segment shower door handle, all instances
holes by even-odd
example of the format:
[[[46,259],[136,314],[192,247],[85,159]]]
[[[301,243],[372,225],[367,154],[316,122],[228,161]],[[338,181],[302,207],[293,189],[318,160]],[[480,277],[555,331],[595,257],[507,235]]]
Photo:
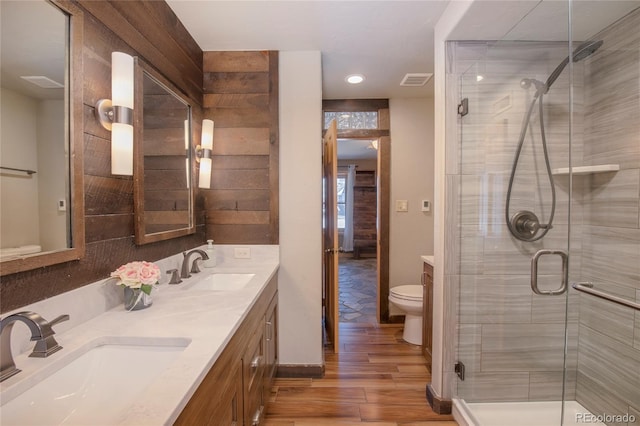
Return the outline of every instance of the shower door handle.
[[[534,293],[541,295],[548,295],[553,296],[560,295],[566,292],[568,281],[568,256],[566,252],[561,250],[553,250],[543,249],[535,253],[531,260],[531,287]],[[538,260],[544,255],[559,255],[562,260],[562,282],[560,288],[553,290],[540,290],[538,287]]]

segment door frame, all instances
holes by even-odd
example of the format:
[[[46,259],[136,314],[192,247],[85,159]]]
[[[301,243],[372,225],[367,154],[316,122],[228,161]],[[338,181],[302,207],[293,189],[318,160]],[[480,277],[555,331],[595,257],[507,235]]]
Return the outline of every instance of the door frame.
[[[378,214],[377,247],[377,319],[379,324],[386,324],[391,322],[388,297],[389,293],[389,264],[390,230],[391,148],[389,109],[389,99],[349,99],[347,100],[323,100],[323,125],[324,126],[324,112],[353,112],[374,111],[378,113],[378,129],[372,129],[352,130],[338,129],[338,139],[378,139],[378,169],[376,174],[377,180]]]

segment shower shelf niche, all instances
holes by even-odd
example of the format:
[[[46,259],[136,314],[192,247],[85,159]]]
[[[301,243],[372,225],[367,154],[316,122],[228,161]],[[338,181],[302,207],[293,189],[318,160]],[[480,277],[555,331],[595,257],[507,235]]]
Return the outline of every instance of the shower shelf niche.
[[[615,172],[620,170],[620,166],[617,164],[603,164],[605,165],[586,166],[572,167],[573,175],[584,175],[598,173]],[[571,168],[563,168],[553,169],[552,172],[553,175],[568,175]]]

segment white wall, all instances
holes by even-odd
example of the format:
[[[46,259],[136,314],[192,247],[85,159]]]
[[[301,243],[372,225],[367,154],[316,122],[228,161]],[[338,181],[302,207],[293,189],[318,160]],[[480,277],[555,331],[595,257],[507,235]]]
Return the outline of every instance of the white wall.
[[[446,113],[448,109],[455,108],[455,105],[447,104],[446,83],[446,58],[445,43],[449,36],[467,12],[473,1],[451,1],[438,21],[434,30],[434,103],[439,106],[434,112],[434,257],[433,332],[432,371],[432,389],[436,396],[444,399],[451,398],[452,392],[449,382],[445,383],[444,376],[450,373],[445,365],[445,325],[445,303],[451,302],[445,296],[444,279],[445,257],[445,233],[446,173],[445,166],[447,158],[445,153],[447,128]],[[450,342],[456,337],[449,335],[446,340]],[[452,330],[448,329],[447,333],[452,335]]]
[[[57,205],[59,199],[67,200],[66,191],[69,180],[67,176],[68,164],[68,152],[65,134],[65,115],[64,100],[42,100],[38,106],[38,149],[39,201],[40,243],[43,251],[56,250],[68,247],[67,238],[67,214],[70,210],[68,205],[66,211],[59,211]]]
[[[1,206],[1,224],[0,231],[2,248],[13,247],[31,244],[39,244],[38,197],[38,182],[39,174],[28,176],[24,173],[3,171],[0,180]],[[0,96],[2,116],[2,122],[0,140],[0,156],[2,166],[16,168],[34,170],[38,169],[36,120],[38,103],[33,100],[18,93],[7,89],[2,89]]]
[[[323,365],[322,329],[322,236],[321,231],[322,215],[322,148],[321,137],[322,95],[321,56],[319,51],[304,51],[292,52],[280,51],[279,56],[279,81],[280,181],[279,202],[280,236],[279,303],[279,364],[284,365]]]
[[[433,212],[425,212],[421,210],[423,200],[428,200],[433,203],[434,150],[433,139],[433,98],[395,98],[390,100],[391,166],[390,256],[390,287],[409,284],[419,284],[423,266],[420,255],[433,255]],[[395,200],[408,200],[408,212],[396,212]],[[399,313],[394,305],[390,305],[392,316]]]

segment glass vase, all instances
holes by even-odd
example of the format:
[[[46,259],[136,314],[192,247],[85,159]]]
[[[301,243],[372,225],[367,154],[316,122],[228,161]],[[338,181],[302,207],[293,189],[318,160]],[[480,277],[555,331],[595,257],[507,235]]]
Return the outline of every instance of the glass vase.
[[[131,311],[144,309],[152,305],[152,297],[143,292],[141,289],[137,288],[124,287],[124,306],[127,311]]]

